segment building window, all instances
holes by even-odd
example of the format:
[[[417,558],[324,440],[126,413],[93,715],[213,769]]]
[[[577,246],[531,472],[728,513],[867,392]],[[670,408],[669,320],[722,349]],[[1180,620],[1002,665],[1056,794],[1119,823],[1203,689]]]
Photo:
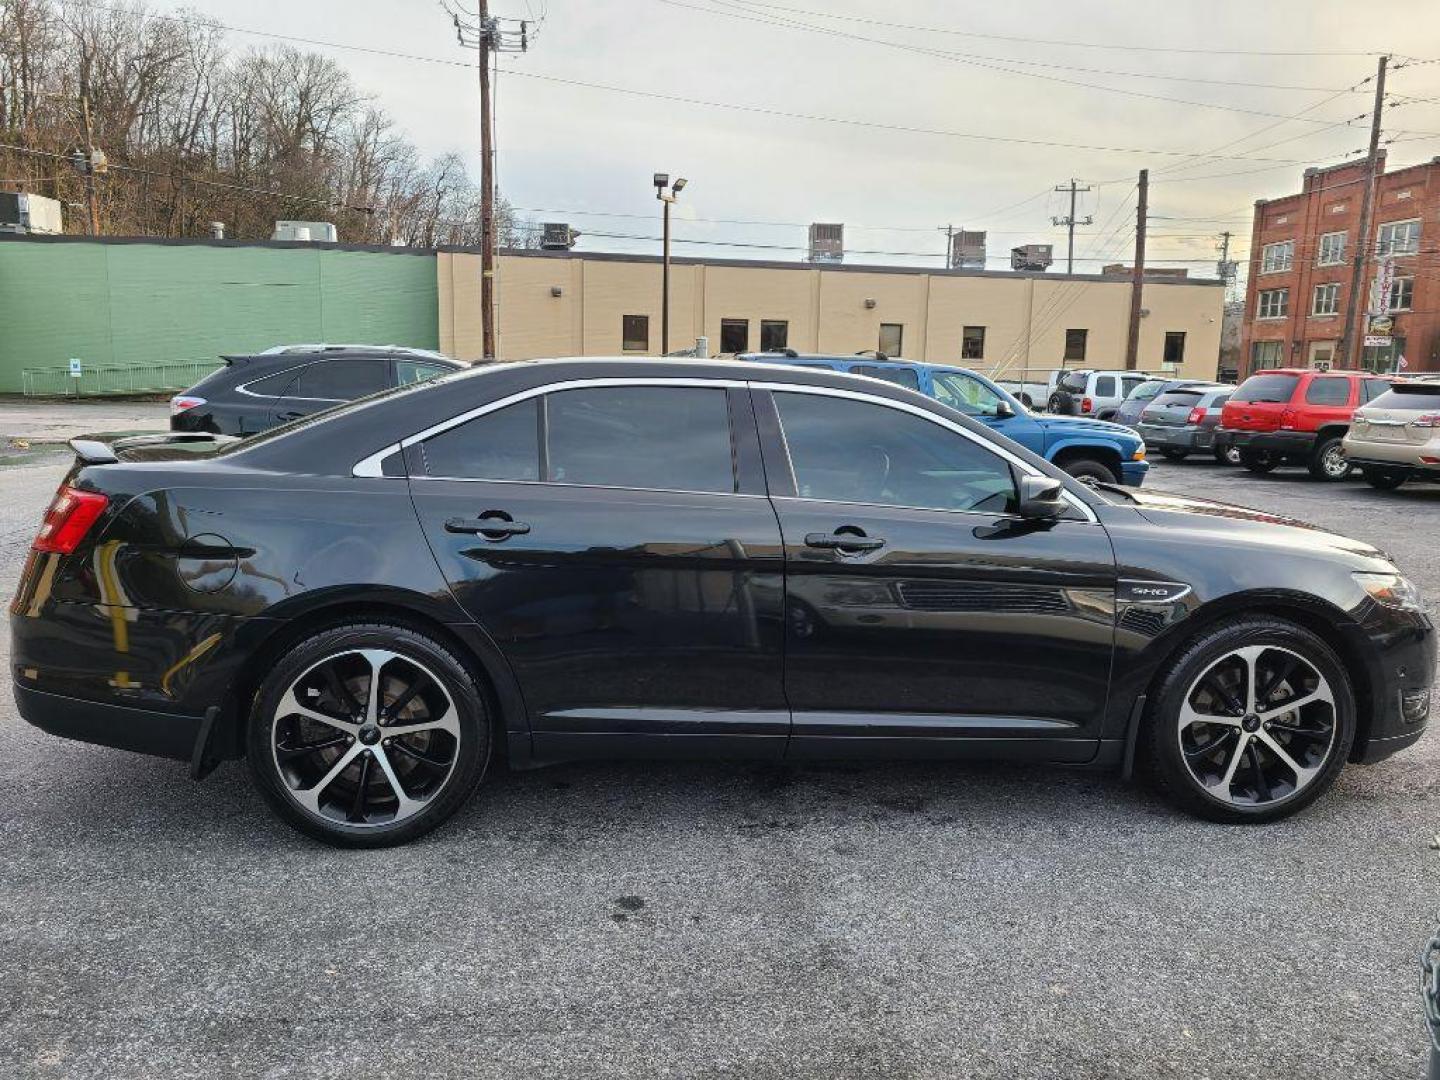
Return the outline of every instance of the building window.
[[[1288,289],[1275,289],[1273,290],[1263,290],[1258,293],[1258,305],[1257,318],[1263,319],[1282,318],[1288,314]]]
[[[881,323],[879,331],[878,351],[886,356],[901,356],[903,352],[903,324],[889,323]]]
[[[1317,265],[1324,266],[1337,265],[1343,263],[1345,256],[1345,245],[1347,233],[1343,232],[1335,232],[1322,235],[1319,240]]]
[[[965,326],[962,331],[961,360],[984,360],[985,326]]]
[[[1164,340],[1163,359],[1163,364],[1179,366],[1183,364],[1185,347],[1186,332],[1166,332]]]
[[[1318,285],[1314,287],[1311,315],[1319,316],[1335,315],[1338,311],[1338,283],[1327,283]]]
[[[1261,273],[1266,273],[1288,271],[1292,268],[1294,251],[1294,240],[1263,245],[1262,251]]]
[[[749,348],[749,324],[748,319],[722,318],[720,325],[720,353],[725,354],[735,354],[747,352]]]
[[[1066,329],[1065,334],[1063,361],[1081,361],[1085,360],[1088,335],[1088,329]]]
[[[762,352],[771,352],[783,350],[788,347],[788,321],[782,320],[762,320],[760,326],[760,348]]]
[[[1277,341],[1252,342],[1251,372],[1282,367],[1283,358],[1282,353],[1282,343]]]
[[[649,315],[625,315],[622,319],[622,350],[627,351],[649,351]]]
[[[1418,253],[1421,223],[1418,219],[1383,224],[1379,227],[1376,246],[1376,255],[1380,257],[1396,255],[1408,255]]]
[[[1411,310],[1413,303],[1414,278],[1410,277],[1394,278],[1391,284],[1388,310],[1392,312]]]

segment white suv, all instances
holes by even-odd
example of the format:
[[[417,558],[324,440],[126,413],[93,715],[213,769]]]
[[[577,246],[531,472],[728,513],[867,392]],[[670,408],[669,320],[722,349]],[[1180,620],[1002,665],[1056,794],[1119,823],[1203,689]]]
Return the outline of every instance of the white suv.
[[[1152,374],[1136,371],[1110,371],[1087,369],[1075,369],[1055,373],[1047,405],[1047,412],[1065,415],[1084,415],[1107,420],[1113,417],[1126,397],[1138,386],[1152,378]]]

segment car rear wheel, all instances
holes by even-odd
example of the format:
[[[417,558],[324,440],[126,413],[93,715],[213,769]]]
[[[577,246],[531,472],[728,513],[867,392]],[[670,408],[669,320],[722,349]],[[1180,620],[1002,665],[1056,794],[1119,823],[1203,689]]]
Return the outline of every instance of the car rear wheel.
[[[1110,468],[1102,462],[1088,458],[1073,458],[1064,462],[1060,466],[1065,472],[1079,480],[1091,480],[1106,483],[1117,483],[1121,481]]]
[[[1183,460],[1187,457],[1189,452],[1185,450],[1166,448],[1161,450],[1161,455],[1168,460],[1177,462]]]
[[[1344,450],[1341,436],[1336,435],[1321,439],[1314,448],[1308,466],[1310,474],[1317,479],[1328,481],[1338,481],[1346,479],[1352,471],[1352,467]]]
[[[1242,463],[1240,450],[1231,444],[1223,447],[1216,446],[1212,452],[1216,460],[1221,463],[1234,466]]]
[[[1240,464],[1249,471],[1258,474],[1264,474],[1272,471],[1279,465],[1279,460],[1273,455],[1265,451],[1253,450],[1240,450],[1239,455]]]
[[[464,664],[448,648],[427,635],[397,624],[351,624],[322,631],[300,642],[271,670],[254,699],[248,728],[247,757],[258,786],[270,805],[293,827],[320,840],[346,847],[382,847],[405,842],[428,832],[454,813],[479,784],[490,755],[490,725],[485,704]]]
[[[1405,483],[1408,478],[1406,471],[1402,469],[1379,468],[1370,466],[1366,466],[1363,470],[1364,479],[1371,486],[1379,490],[1395,490]]]
[[[1192,641],[1173,662],[1150,707],[1145,732],[1150,773],[1160,790],[1181,807],[1209,819],[1227,822],[1265,822],[1288,816],[1317,799],[1333,782],[1348,758],[1355,731],[1355,709],[1350,681],[1335,653],[1311,631],[1277,618],[1249,618],[1212,628]]]

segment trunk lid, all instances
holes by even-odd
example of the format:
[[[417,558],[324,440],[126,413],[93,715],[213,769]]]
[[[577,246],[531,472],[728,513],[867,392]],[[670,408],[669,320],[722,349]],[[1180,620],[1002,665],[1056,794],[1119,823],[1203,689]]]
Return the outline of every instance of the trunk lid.
[[[1251,376],[1237,389],[1223,408],[1222,424],[1226,429],[1252,431],[1276,431],[1280,429],[1283,417],[1289,408],[1300,382],[1299,374],[1270,372]]]

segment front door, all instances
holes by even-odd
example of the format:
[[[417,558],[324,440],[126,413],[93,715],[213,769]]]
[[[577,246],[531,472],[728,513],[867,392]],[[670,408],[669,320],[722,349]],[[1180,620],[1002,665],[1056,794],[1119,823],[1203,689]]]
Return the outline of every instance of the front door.
[[[777,390],[758,394],[767,468],[784,539],[786,563],[786,692],[793,711],[792,757],[899,752],[946,756],[1026,755],[1054,760],[1087,761],[1097,749],[1111,675],[1116,570],[1111,546],[1103,528],[1077,507],[1073,519],[1034,524],[1014,517],[1018,461],[940,419],[843,391]]]
[[[748,394],[724,386],[652,385],[590,386],[528,397],[465,421],[407,450],[413,499],[429,544],[456,598],[505,655],[522,690],[537,758],[677,752],[780,757],[790,725],[781,679],[782,554],[777,520],[764,494]]]

